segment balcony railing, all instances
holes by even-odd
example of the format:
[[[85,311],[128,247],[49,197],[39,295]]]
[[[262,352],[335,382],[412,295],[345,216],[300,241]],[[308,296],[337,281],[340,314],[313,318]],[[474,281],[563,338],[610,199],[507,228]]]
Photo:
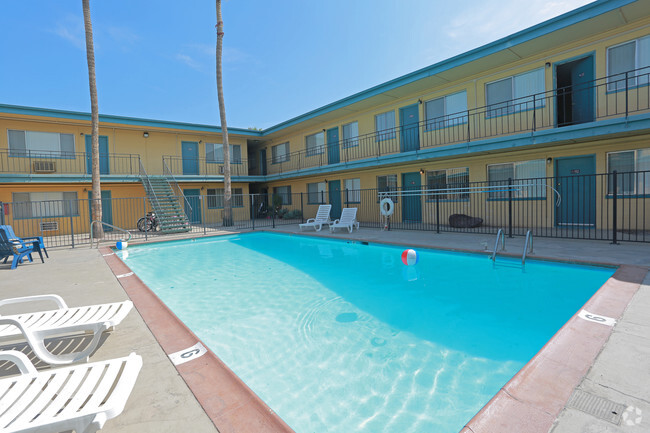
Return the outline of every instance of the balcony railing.
[[[0,149],[0,173],[23,174],[37,174],[56,175],[67,174],[80,175],[91,174],[92,164],[91,154],[84,152],[39,151],[25,150]],[[100,175],[138,175],[140,162],[140,156],[135,154],[100,154]]]
[[[616,117],[626,117],[631,114],[650,110],[650,67],[640,69],[606,77],[587,82],[452,114],[342,140],[317,147],[267,158],[267,174],[285,173],[298,170],[378,157],[405,152],[522,133],[562,127]]]
[[[173,156],[165,155],[163,158],[163,166],[166,164],[173,176],[222,176],[224,173],[224,160],[209,160],[205,158],[185,158],[181,156]],[[231,171],[231,175],[236,176],[243,176],[248,175],[248,161],[244,159],[238,159],[230,163]]]

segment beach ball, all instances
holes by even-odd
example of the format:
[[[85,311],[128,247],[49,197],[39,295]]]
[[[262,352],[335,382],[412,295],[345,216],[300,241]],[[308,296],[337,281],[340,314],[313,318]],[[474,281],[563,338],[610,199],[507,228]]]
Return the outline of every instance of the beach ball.
[[[404,264],[405,265],[409,266],[417,264],[419,260],[419,256],[417,252],[415,250],[411,249],[406,249],[408,250],[404,250],[401,256],[401,259]]]
[[[125,240],[121,240],[116,243],[116,248],[119,250],[126,250],[126,249],[128,246],[128,242],[124,241]]]

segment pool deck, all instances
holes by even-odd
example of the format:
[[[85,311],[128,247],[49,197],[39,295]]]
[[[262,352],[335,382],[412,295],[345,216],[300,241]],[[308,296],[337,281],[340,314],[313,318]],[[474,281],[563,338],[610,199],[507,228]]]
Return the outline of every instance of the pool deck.
[[[602,241],[534,238],[534,252],[528,257],[621,266],[612,280],[583,308],[593,315],[591,320],[574,316],[535,359],[524,367],[462,431],[466,433],[498,432],[503,433],[635,432],[650,431],[650,312],[650,245],[633,243],[615,245]],[[176,432],[180,431],[256,433],[292,431],[210,352],[176,367],[167,355],[190,348],[198,341],[141,283],[115,255],[105,248],[53,249],[43,265],[38,258],[11,271],[8,264],[0,266],[0,298],[50,293],[58,293],[72,306],[133,299],[136,307],[116,329],[107,336],[90,360],[101,360],[124,356],[133,351],[144,357],[144,365],[123,413],[105,424],[103,432]],[[353,233],[304,232],[309,235],[486,253],[494,246],[494,235],[393,231],[363,228]],[[506,255],[522,256],[524,238],[506,239]],[[1,342],[0,349],[16,348],[33,357],[26,344]],[[613,327],[598,323],[599,316],[614,318],[618,321]],[[270,231],[298,233],[298,226],[284,226]],[[13,311],[7,306],[0,315]],[[0,376],[8,373],[0,367]],[[49,368],[41,363],[37,368]]]

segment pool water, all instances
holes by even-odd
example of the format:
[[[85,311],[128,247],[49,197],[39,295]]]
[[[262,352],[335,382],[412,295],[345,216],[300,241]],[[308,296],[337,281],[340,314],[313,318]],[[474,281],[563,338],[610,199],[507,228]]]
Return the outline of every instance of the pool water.
[[[406,267],[401,260],[402,247],[266,233],[250,234],[172,242],[132,247],[118,254],[182,321],[256,393],[298,433],[325,432],[365,433],[390,432],[425,432],[456,433],[516,373],[591,296],[614,273],[613,269],[528,260],[524,268],[519,261],[498,257],[496,264],[485,255],[419,249],[419,264]]]

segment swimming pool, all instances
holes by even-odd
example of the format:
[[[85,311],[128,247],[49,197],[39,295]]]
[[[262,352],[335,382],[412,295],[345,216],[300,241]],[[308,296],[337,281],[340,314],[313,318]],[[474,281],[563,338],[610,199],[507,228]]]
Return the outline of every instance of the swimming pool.
[[[420,249],[420,264],[406,268],[399,259],[403,248],[264,233],[242,235],[132,247],[123,261],[227,364],[298,433],[316,431],[367,432],[394,431],[423,431],[456,432],[510,379],[613,273],[613,269],[581,267],[529,260],[524,270],[517,261],[500,258],[496,266],[484,256]]]

